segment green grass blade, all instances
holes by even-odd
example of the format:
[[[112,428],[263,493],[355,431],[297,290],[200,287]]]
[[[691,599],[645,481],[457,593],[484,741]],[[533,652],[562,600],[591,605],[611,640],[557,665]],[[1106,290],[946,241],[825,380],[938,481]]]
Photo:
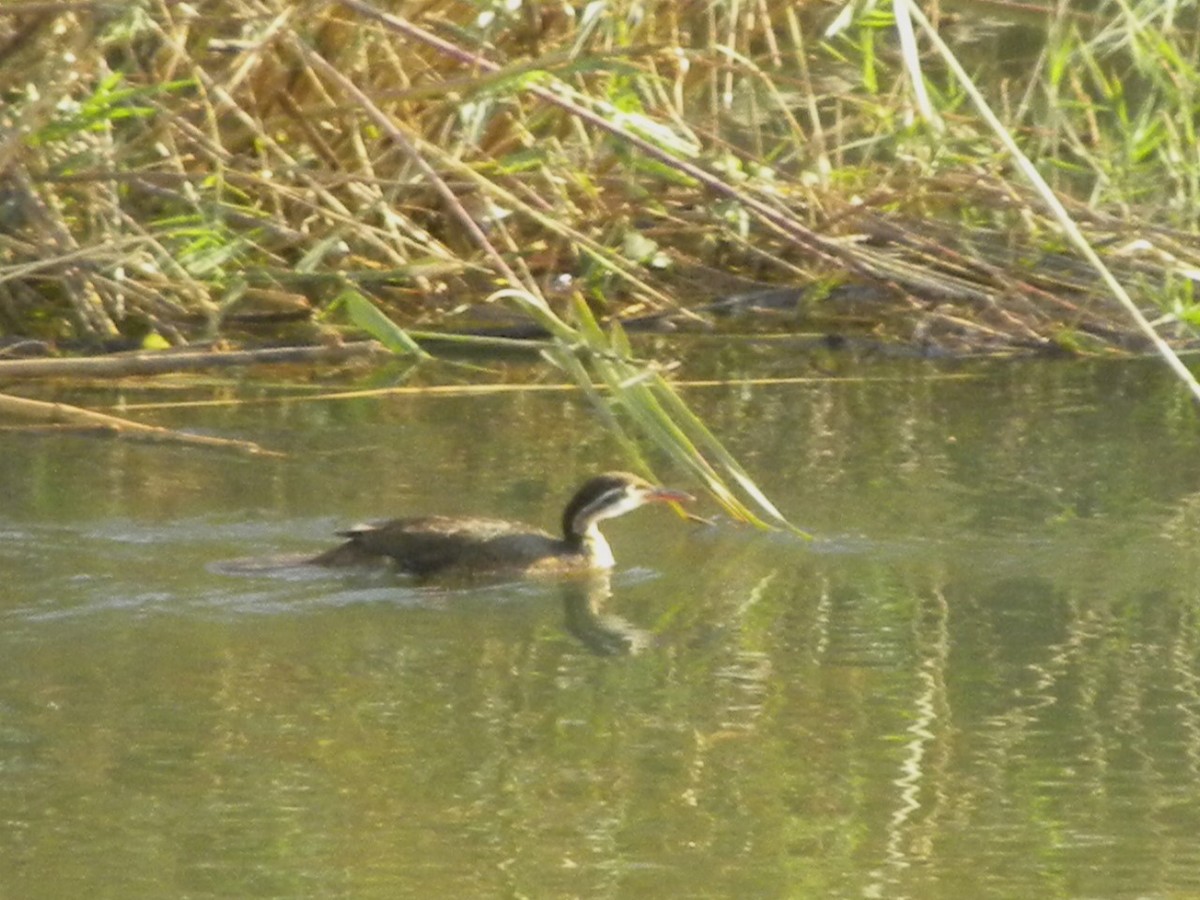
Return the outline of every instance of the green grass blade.
[[[345,290],[331,304],[330,309],[343,308],[353,323],[379,341],[390,350],[398,355],[410,354],[422,358],[431,358],[409,334],[399,327],[363,295],[353,290]]]

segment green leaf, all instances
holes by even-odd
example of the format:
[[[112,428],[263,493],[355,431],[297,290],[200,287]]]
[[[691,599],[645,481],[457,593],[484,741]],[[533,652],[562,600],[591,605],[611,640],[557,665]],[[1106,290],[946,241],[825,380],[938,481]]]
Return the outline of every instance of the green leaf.
[[[369,300],[357,291],[345,290],[335,299],[330,308],[344,308],[352,322],[372,336],[397,355],[410,354],[423,358],[430,358],[428,354],[401,328],[393,322]]]
[[[652,260],[659,249],[658,243],[637,231],[631,230],[626,232],[623,238],[622,254],[628,259],[635,262],[647,264]]]

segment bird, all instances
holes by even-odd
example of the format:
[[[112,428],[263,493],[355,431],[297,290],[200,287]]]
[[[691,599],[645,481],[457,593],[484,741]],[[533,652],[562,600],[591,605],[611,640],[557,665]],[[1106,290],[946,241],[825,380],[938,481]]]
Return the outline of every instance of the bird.
[[[569,574],[610,569],[616,564],[610,547],[597,526],[601,521],[624,514],[649,503],[690,501],[695,498],[685,492],[655,485],[631,473],[608,472],[589,478],[570,499],[562,514],[562,537],[506,519],[433,516],[397,519],[360,525],[336,533],[347,541],[308,560],[311,564],[328,567],[389,563],[400,571],[423,578],[452,572],[469,575],[503,573],[533,575]]]

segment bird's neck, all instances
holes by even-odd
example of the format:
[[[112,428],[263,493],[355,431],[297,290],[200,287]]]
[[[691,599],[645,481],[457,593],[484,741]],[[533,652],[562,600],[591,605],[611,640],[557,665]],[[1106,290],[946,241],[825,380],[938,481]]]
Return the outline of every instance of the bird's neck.
[[[611,568],[616,564],[610,545],[594,523],[588,526],[582,533],[570,535],[566,541],[571,547],[588,559],[593,568]]]

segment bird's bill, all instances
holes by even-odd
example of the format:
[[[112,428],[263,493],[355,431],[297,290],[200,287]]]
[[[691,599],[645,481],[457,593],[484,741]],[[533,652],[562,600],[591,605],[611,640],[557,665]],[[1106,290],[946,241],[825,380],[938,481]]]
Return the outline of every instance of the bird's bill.
[[[681,503],[690,502],[696,500],[693,496],[683,491],[667,488],[659,487],[655,487],[645,491],[643,495],[644,499],[648,502],[674,502]]]

